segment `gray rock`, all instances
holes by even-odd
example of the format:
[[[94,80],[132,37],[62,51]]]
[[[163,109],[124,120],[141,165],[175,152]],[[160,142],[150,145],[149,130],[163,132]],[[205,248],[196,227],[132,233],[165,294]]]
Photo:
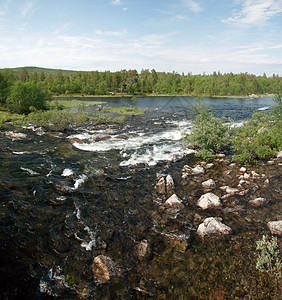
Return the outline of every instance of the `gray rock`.
[[[205,172],[204,168],[203,167],[198,165],[198,166],[195,167],[191,169],[192,174],[195,175],[204,174]]]
[[[222,206],[220,199],[218,196],[210,192],[205,194],[200,197],[197,203],[197,206],[201,207],[202,209],[206,209],[211,208],[218,207]]]
[[[271,221],[267,223],[268,228],[270,229],[271,233],[277,235],[282,236],[282,220],[278,221]]]
[[[23,133],[20,133],[12,132],[8,135],[13,139],[26,139],[27,137],[27,135]]]
[[[222,220],[221,218],[209,217],[210,218],[206,218],[203,223],[202,223],[198,226],[197,233],[200,237],[204,238],[206,236],[223,235],[227,235],[232,233],[232,229],[226,225],[221,222]]]
[[[165,205],[171,207],[184,207],[183,203],[182,205],[182,200],[175,194],[173,194],[170,198],[166,200]]]
[[[227,193],[231,195],[234,195],[235,193],[239,193],[239,189],[238,189],[231,187],[227,186],[225,190],[226,192]]]
[[[167,175],[166,180],[166,190],[168,194],[172,194],[174,192],[175,188],[174,181],[171,175],[169,175],[171,174]]]
[[[207,180],[203,182],[202,181],[202,186],[205,188],[211,188],[215,187],[215,181],[214,183],[213,179],[208,179],[210,180]]]

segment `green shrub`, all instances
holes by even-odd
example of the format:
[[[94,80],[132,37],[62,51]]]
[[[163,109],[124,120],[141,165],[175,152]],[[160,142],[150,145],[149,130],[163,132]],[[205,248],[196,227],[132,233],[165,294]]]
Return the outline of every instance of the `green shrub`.
[[[186,143],[190,146],[195,148],[200,151],[195,155],[205,159],[214,157],[214,154],[228,148],[230,140],[230,125],[225,123],[224,118],[216,118],[210,110],[204,103],[200,102],[191,108],[196,116],[194,117],[192,132],[184,134],[183,138]]]
[[[12,112],[22,114],[27,114],[35,110],[43,110],[47,109],[46,101],[51,98],[49,93],[42,85],[38,85],[33,82],[25,82],[17,81],[11,88],[10,97],[7,101],[8,108]]]
[[[265,272],[272,276],[276,277],[274,278],[280,279],[281,277],[281,272],[282,264],[280,259],[279,248],[276,237],[272,237],[270,240],[267,236],[263,235],[262,239],[256,242],[257,248],[256,246],[256,250],[260,250],[261,252],[257,259],[256,268],[257,269],[261,272]]]
[[[279,118],[278,109],[276,108],[268,114],[261,112],[255,112],[250,120],[249,120],[241,127],[237,128],[236,132],[232,139],[232,147],[235,153],[233,160],[243,164],[249,163],[254,164],[260,159],[266,159],[274,156],[277,150],[282,147],[281,132],[281,120],[277,119]]]

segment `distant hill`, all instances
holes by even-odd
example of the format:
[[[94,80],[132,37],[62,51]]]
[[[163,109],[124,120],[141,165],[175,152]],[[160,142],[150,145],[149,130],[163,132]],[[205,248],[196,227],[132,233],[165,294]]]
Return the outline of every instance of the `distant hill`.
[[[59,70],[60,69],[55,69],[45,68],[30,66],[26,66],[24,67],[10,68],[8,69],[15,71],[13,72],[17,72],[21,69],[25,69],[28,73],[29,74],[34,73],[35,71],[39,74],[43,72],[47,77],[50,73],[52,75],[56,75]],[[69,70],[62,70],[63,75],[70,75],[77,72],[79,71]],[[0,69],[0,71],[2,70],[4,69]]]

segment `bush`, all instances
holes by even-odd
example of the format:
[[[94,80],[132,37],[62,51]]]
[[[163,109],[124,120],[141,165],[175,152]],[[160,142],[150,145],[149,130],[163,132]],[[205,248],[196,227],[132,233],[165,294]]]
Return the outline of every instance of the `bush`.
[[[261,252],[257,260],[256,267],[260,272],[265,272],[269,274],[271,276],[273,276],[278,279],[281,278],[281,272],[282,264],[280,259],[279,248],[276,237],[272,237],[270,240],[267,236],[263,235],[262,239],[256,242],[257,245],[256,250],[260,250]]]
[[[232,147],[235,153],[233,160],[243,164],[249,163],[254,164],[260,159],[266,159],[275,155],[276,151],[282,147],[281,132],[281,97],[278,96],[274,99],[278,105],[273,108],[269,114],[261,112],[255,112],[250,120],[248,120],[242,127],[238,127],[232,140]]]
[[[46,102],[48,100],[51,98],[49,93],[42,85],[38,85],[33,82],[25,82],[17,81],[11,88],[10,97],[7,102],[9,110],[12,112],[22,114],[27,114],[35,110],[43,110],[47,109]]]
[[[214,157],[214,154],[219,152],[229,147],[230,137],[230,125],[225,123],[224,118],[216,118],[213,114],[207,107],[204,103],[199,102],[197,105],[192,107],[193,112],[194,110],[195,117],[191,134],[187,133],[183,136],[184,140],[188,145],[200,150],[196,155],[200,157],[205,159]]]

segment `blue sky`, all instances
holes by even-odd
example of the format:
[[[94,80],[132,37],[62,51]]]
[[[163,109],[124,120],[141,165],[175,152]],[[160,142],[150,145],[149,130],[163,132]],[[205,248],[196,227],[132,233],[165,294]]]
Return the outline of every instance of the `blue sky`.
[[[200,74],[214,71],[239,73],[244,72],[261,75],[265,72],[269,76],[273,74],[282,75],[282,0],[89,0],[0,0],[0,68],[26,66],[35,66],[64,69],[83,70],[115,71],[123,69],[154,69],[158,71]]]

